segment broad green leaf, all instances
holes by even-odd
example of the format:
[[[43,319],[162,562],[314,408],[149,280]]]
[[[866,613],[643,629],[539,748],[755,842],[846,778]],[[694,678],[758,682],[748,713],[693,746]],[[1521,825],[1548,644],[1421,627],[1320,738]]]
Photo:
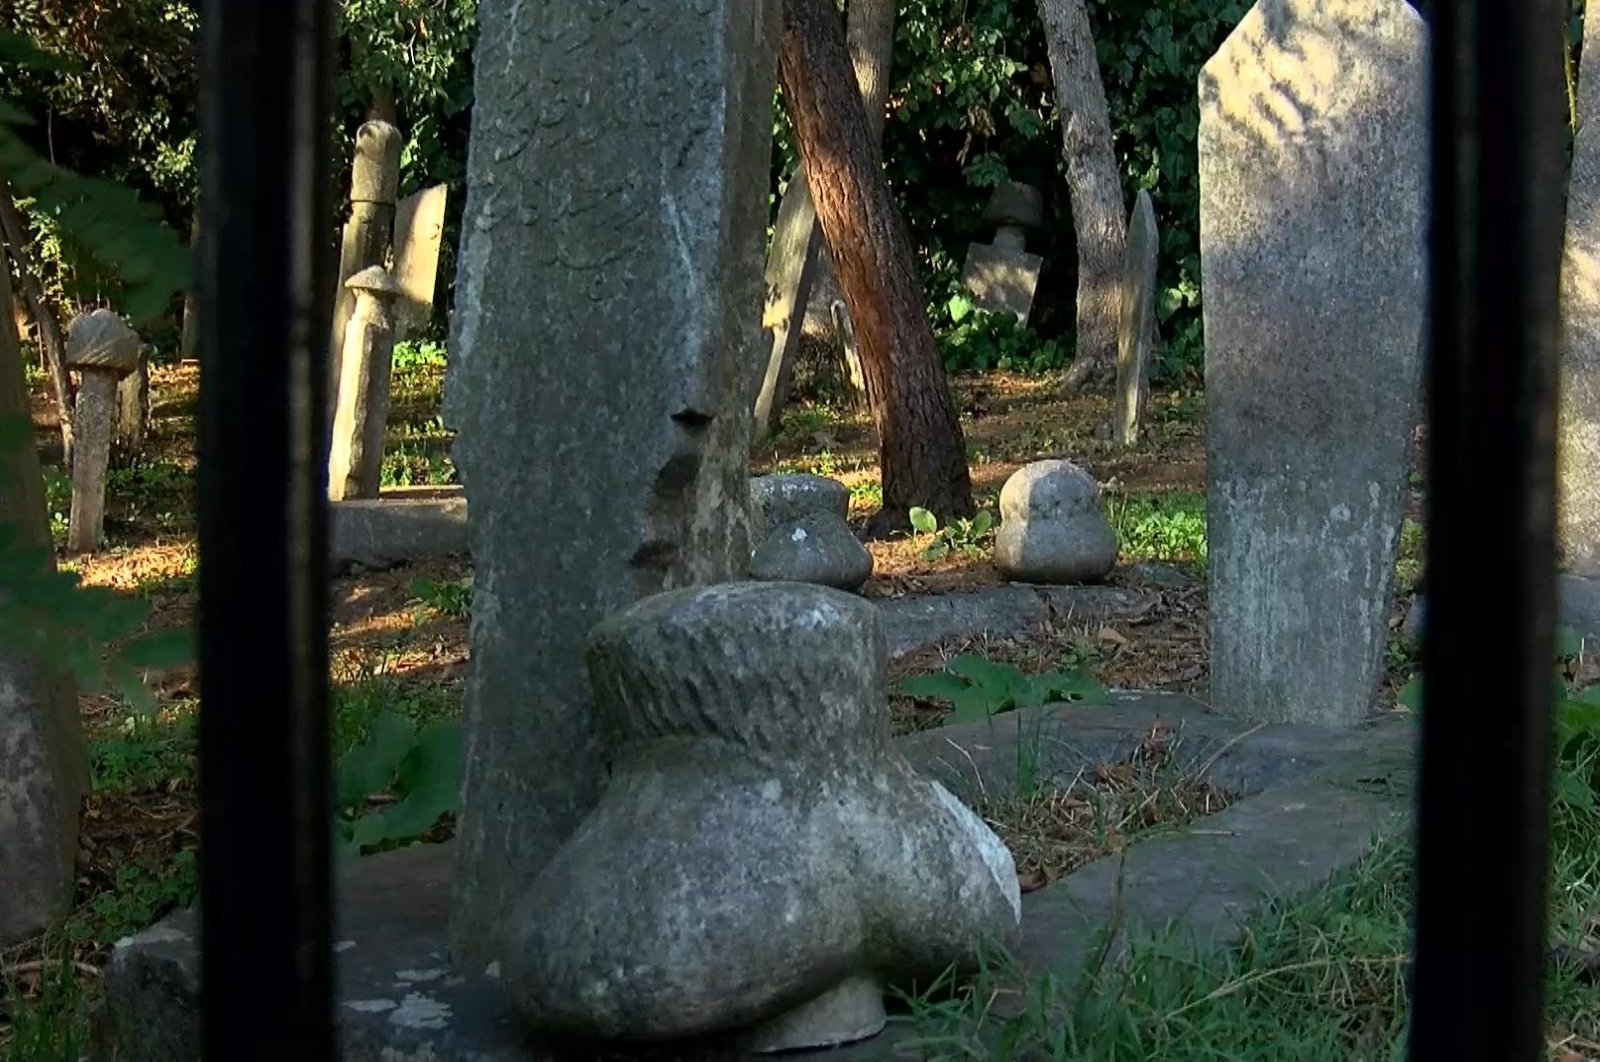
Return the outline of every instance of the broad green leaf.
[[[401,764],[411,752],[416,740],[414,724],[406,717],[389,712],[374,721],[368,740],[352,749],[340,761],[337,771],[337,792],[338,806],[347,807],[357,804],[368,796],[388,788]]]
[[[952,295],[948,303],[948,309],[952,322],[959,323],[971,313],[973,306],[971,299],[961,294]]]
[[[898,691],[906,695],[916,697],[952,699],[970,689],[967,681],[955,675],[945,672],[913,676],[901,681],[896,687]]]
[[[172,628],[153,632],[130,639],[123,647],[120,656],[123,661],[135,668],[160,670],[185,666],[193,662],[195,657],[193,632],[186,628]]]
[[[1555,799],[1559,803],[1584,810],[1592,810],[1596,804],[1595,792],[1585,780],[1569,770],[1558,769],[1553,778]]]
[[[993,516],[988,510],[982,510],[972,519],[970,531],[974,537],[981,536],[989,531],[993,526]]]
[[[921,507],[912,507],[909,511],[909,519],[913,529],[922,534],[931,534],[936,532],[938,526],[937,520],[929,510]]]
[[[993,698],[1009,696],[1018,684],[1019,673],[1015,668],[996,663],[976,654],[964,653],[953,657],[945,663],[946,672],[966,678]]]
[[[995,712],[997,707],[992,698],[986,696],[981,689],[969,688],[953,699],[953,709],[943,722],[947,725],[988,720]]]
[[[1423,678],[1420,674],[1415,676],[1404,685],[1397,693],[1397,702],[1414,713],[1421,714],[1423,702]]]
[[[937,560],[946,556],[950,551],[950,545],[945,539],[941,538],[929,544],[921,553],[922,558],[926,560]]]

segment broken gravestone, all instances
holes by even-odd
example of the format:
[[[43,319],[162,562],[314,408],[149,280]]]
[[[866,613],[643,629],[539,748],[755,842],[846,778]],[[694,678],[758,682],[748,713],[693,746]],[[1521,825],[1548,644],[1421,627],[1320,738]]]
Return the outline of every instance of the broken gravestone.
[[[757,373],[762,249],[780,7],[774,0],[706,0],[689,6],[601,0],[580,6],[487,0],[480,5],[472,138],[446,395],[446,417],[458,431],[454,453],[469,500],[468,523],[476,576],[453,930],[454,953],[466,964],[498,960],[510,940],[509,910],[599,798],[603,770],[582,663],[585,633],[602,619],[649,593],[731,578],[748,565],[748,450]]]
[[[820,586],[745,582],[658,594],[603,622],[591,633],[588,664],[600,734],[614,769],[599,806],[520,898],[504,977],[511,997],[536,1030],[575,1041],[656,1041],[743,1030],[757,1052],[830,1047],[876,1035],[884,1027],[886,991],[936,979],[950,966],[975,970],[981,945],[1014,942],[1022,903],[1012,856],[986,824],[942,786],[917,774],[889,743],[884,623],[872,603]]]
[[[38,934],[66,912],[72,894],[81,802],[89,787],[83,730],[72,681],[47,670],[26,651],[37,630],[0,632],[0,950]],[[41,469],[30,431],[0,448],[0,525],[8,529],[4,552],[32,550],[40,567],[53,568]],[[0,418],[27,423],[31,411],[15,332],[4,328],[0,346]],[[9,305],[11,295],[9,275],[0,268],[0,304]]]
[[[983,218],[997,227],[991,244],[970,244],[960,283],[972,295],[974,306],[994,312],[1012,312],[1022,326],[1027,324],[1044,259],[1026,252],[1026,233],[1041,227],[1044,219],[1042,194],[1035,187],[1017,182],[1006,182],[996,187]]]
[[[1419,381],[1425,293],[1425,189],[1427,178],[1427,33],[1421,17],[1403,0],[1260,0],[1201,71],[1199,149],[1201,247],[1204,288],[1208,543],[1210,579],[1211,701],[1217,710],[1256,720],[1353,725],[1365,718],[1379,679]]]
[[[1155,300],[1159,254],[1159,236],[1149,191],[1140,188],[1127,228],[1119,324],[1116,389],[1113,429],[1114,441],[1121,446],[1135,445],[1139,440],[1148,404],[1150,367],[1157,336]]]

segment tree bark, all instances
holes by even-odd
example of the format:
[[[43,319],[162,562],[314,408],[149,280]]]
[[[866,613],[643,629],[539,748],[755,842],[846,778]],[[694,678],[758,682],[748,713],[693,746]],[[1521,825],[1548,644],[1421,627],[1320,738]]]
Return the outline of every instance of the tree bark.
[[[870,409],[879,438],[884,506],[869,524],[869,533],[882,534],[907,526],[909,507],[923,506],[942,518],[970,515],[975,509],[962,432],[927,319],[909,237],[880,166],[852,72],[841,21],[832,0],[785,0],[779,70],[785,105],[794,128],[805,177],[860,348]]]
[[[846,11],[846,42],[866,116],[876,164],[882,166],[882,139],[886,118],[886,107],[891,85],[891,72],[896,12],[896,0],[849,0]],[[839,281],[828,256],[824,254],[818,264],[818,273],[812,289],[808,316],[831,320],[838,316],[831,313],[832,308],[842,297]],[[857,356],[847,345],[840,350],[846,366]]]
[[[1106,99],[1085,0],[1039,0],[1038,6],[1043,24],[1063,134],[1063,154],[1074,219],[1078,256],[1077,333],[1075,358],[1064,383],[1068,391],[1105,388],[1114,378],[1120,298],[1120,280],[1125,244],[1124,208]]]
[[[191,278],[190,286],[185,290],[182,312],[180,343],[180,361],[193,361],[197,356],[198,332],[198,308],[196,280]],[[191,254],[197,261],[200,235],[200,213],[198,199],[193,210],[191,228],[190,244]]]
[[[16,269],[24,299],[34,320],[52,379],[58,407],[59,423],[63,446],[63,464],[70,469],[72,460],[74,392],[65,365],[64,339],[54,315],[47,304],[27,251],[27,227],[8,184],[0,184],[0,228]]]

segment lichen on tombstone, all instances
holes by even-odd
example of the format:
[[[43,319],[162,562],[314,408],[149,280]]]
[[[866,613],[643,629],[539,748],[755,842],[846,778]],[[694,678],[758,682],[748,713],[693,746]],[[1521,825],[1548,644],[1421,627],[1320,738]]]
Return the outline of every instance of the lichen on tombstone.
[[[572,1042],[648,1042],[722,1033],[760,1052],[830,1046],[870,1037],[885,1025],[884,995],[889,988],[975,966],[985,946],[1009,946],[1020,923],[1020,897],[1011,854],[982,821],[942,786],[920,775],[891,747],[885,681],[887,654],[881,616],[872,604],[838,590],[798,584],[745,582],[667,592],[641,601],[598,625],[589,638],[588,671],[596,693],[596,725],[612,776],[601,802],[516,902],[504,979],[512,999],[540,1035]]]

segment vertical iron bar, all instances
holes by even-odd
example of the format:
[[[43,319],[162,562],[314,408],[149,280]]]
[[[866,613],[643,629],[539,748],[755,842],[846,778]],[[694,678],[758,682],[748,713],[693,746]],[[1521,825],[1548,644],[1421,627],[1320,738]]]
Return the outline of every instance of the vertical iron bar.
[[[334,1056],[330,862],[331,822],[328,734],[324,384],[331,299],[329,147],[333,26],[330,0],[204,0],[201,12],[201,229],[198,270],[201,395],[199,423],[200,648],[202,845],[200,854],[205,1058],[224,1062],[331,1060]]]
[[[1541,1032],[1555,597],[1555,406],[1564,182],[1561,58],[1554,45],[1566,0],[1461,0],[1433,5],[1433,119],[1428,566],[1427,664],[1422,739],[1411,1058],[1420,1062],[1468,1059],[1531,1060],[1542,1056]]]

